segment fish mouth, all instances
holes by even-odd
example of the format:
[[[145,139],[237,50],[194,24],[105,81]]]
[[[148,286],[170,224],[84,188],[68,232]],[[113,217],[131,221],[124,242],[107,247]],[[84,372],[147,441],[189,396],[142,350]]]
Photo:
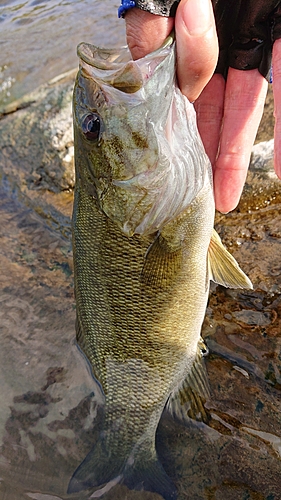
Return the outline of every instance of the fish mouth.
[[[116,49],[101,48],[82,41],[77,48],[80,65],[93,79],[99,83],[111,86],[125,93],[131,94],[136,92],[142,88],[148,79],[152,77],[157,69],[170,53],[173,48],[175,38],[173,32],[166,39],[160,48],[140,59],[134,61],[127,45]]]
[[[77,54],[80,60],[85,63],[95,68],[103,70],[113,70],[120,69],[120,65],[129,62],[132,58],[128,46],[124,46],[117,49],[110,49],[97,47],[88,43],[82,42],[77,46]]]
[[[77,47],[77,55],[82,61],[96,68],[109,70],[120,69],[120,65],[133,60],[129,49],[127,45],[116,49],[114,48],[101,48],[85,42],[81,42]],[[175,35],[173,30],[170,35],[165,40],[162,45],[158,49],[138,60],[136,62],[141,60],[152,59],[160,53],[163,53],[163,49],[170,49],[175,41]],[[163,54],[164,59],[167,54]]]

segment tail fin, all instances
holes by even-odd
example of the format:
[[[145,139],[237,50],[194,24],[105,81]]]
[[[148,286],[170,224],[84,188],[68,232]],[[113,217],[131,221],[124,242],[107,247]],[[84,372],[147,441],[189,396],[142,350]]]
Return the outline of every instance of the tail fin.
[[[126,466],[124,472],[124,476],[122,483],[132,490],[156,492],[166,500],[177,500],[177,491],[174,484],[155,455],[154,459],[148,460],[144,456],[141,463],[139,462],[135,465]]]
[[[177,500],[177,492],[175,486],[156,457],[150,459],[146,456],[136,460],[132,457],[125,461],[115,456],[110,458],[105,452],[101,439],[75,471],[70,481],[67,493],[69,494],[98,487],[90,498],[99,498],[117,484],[124,484],[131,490],[155,492],[161,495],[164,500]]]
[[[122,479],[118,477],[122,469],[124,461],[125,460],[119,457],[114,460],[109,456],[105,448],[104,440],[100,438],[96,445],[88,454],[75,471],[69,483],[67,493],[75,493],[108,483],[115,479],[116,479],[115,485]]]

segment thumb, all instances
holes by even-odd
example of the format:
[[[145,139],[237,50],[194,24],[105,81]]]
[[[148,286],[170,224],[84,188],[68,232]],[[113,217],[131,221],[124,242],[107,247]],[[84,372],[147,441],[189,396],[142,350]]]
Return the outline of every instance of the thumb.
[[[137,8],[132,8],[125,15],[127,42],[132,55],[133,59],[138,59],[159,48],[171,31],[174,23],[174,19],[155,15]]]
[[[209,0],[181,0],[176,13],[175,25],[177,48],[177,75],[179,87],[184,95],[192,102],[197,98],[210,79],[216,66],[218,57],[218,44],[215,23],[211,1]]]

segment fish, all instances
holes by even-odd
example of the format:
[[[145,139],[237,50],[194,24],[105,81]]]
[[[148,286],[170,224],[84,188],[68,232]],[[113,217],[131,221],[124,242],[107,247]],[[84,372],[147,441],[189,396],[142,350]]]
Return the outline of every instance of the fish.
[[[92,497],[97,498],[116,484],[125,484],[129,489],[156,492],[166,500],[177,499],[176,486],[165,470],[158,456],[155,444],[156,431],[163,412],[167,411],[184,424],[191,417],[204,419],[204,403],[209,394],[207,376],[203,361],[201,331],[208,298],[210,279],[225,286],[237,288],[252,288],[251,282],[225,248],[214,229],[214,201],[211,166],[197,129],[194,107],[180,91],[176,79],[175,35],[171,34],[159,49],[138,60],[132,60],[128,47],[105,49],[83,42],[77,47],[80,65],[74,89],[73,100],[76,181],[72,222],[77,343],[90,363],[93,375],[102,391],[104,402],[102,422],[97,442],[73,474],[68,487],[68,494],[90,489],[95,490]]]

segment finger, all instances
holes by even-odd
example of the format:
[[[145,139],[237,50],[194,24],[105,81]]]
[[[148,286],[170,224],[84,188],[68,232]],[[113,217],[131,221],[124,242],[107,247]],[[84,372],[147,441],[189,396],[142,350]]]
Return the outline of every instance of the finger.
[[[223,125],[221,133],[219,154],[214,167],[214,187],[216,206],[217,209],[223,212],[227,212],[235,208],[239,200],[245,180],[250,159],[251,151],[259,124],[262,116],[267,89],[267,83],[257,69],[246,71],[242,71],[230,68],[228,74],[225,95]]]
[[[145,11],[135,8],[128,10],[125,17],[127,41],[130,50],[134,60],[138,59],[159,48],[172,30],[174,23],[174,19],[155,15]]]
[[[178,7],[175,20],[175,26],[177,46],[177,74],[179,86],[182,92],[190,101],[194,101],[198,96],[213,74],[218,58],[218,45],[212,5],[210,0],[182,0]]]
[[[223,76],[219,74],[215,74],[203,90],[199,97],[194,104],[196,110],[197,120],[197,126],[207,154],[210,160],[212,165],[214,165],[218,150],[223,113],[224,102],[225,82]]]
[[[274,162],[276,174],[281,178],[281,39],[276,40],[273,46],[273,59],[272,63],[273,73],[273,84],[274,106],[275,125],[274,132]]]

